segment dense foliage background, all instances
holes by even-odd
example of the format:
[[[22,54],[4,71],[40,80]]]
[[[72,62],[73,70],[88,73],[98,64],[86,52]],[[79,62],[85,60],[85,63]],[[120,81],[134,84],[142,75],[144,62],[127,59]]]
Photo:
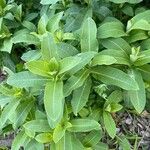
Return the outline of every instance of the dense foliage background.
[[[0,133],[3,138],[8,134],[13,133],[15,136],[11,148],[13,150],[19,150],[21,146],[26,150],[42,150],[46,149],[57,150],[106,150],[110,149],[121,150],[146,150],[150,149],[150,130],[149,125],[150,117],[150,41],[150,4],[149,0],[40,0],[0,0],[0,64],[1,68],[0,75]]]

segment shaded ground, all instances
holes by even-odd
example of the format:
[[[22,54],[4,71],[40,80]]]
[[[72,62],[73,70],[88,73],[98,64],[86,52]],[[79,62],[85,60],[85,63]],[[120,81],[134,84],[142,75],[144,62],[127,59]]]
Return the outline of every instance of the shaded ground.
[[[118,122],[118,130],[120,133],[124,133],[128,138],[131,143],[133,143],[132,145],[136,146],[136,149],[139,150],[150,150],[150,113],[144,111],[141,116],[131,115],[133,114],[127,113],[119,114],[118,118],[117,116]]]

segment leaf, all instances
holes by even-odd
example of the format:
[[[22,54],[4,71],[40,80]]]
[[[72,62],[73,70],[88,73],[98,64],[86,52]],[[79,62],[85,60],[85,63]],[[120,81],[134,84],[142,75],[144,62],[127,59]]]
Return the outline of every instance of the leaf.
[[[112,113],[114,113],[121,110],[123,107],[123,106],[114,102],[114,103],[109,104],[105,109],[105,111]]]
[[[71,94],[72,91],[82,86],[89,75],[89,70],[84,70],[80,72],[76,75],[70,77],[66,82],[64,86],[64,96],[66,97]]]
[[[138,88],[138,86],[135,80],[133,79],[128,75],[122,71],[118,69],[112,67],[108,67],[101,66],[91,69],[91,73],[98,76],[96,76],[96,77],[103,82],[107,84],[110,84],[118,86],[126,90],[137,90]]]
[[[51,150],[68,150],[66,149],[71,150],[83,150],[84,148],[84,147],[80,141],[79,142],[78,138],[75,137],[72,133],[68,132],[66,132],[64,136],[59,142],[55,144],[54,141],[51,145]]]
[[[94,130],[100,130],[101,128],[100,124],[96,121],[91,119],[87,119],[89,118],[85,119],[74,119],[69,122],[72,124],[72,127],[68,128],[67,130],[71,132],[88,132]]]
[[[61,140],[65,134],[66,129],[72,126],[69,122],[63,122],[59,124],[58,124],[54,130],[53,135],[53,141],[56,143],[58,143],[60,139]]]
[[[11,97],[3,96],[5,95],[0,95],[0,107],[2,108],[12,100],[12,98]]]
[[[11,115],[16,109],[20,102],[21,101],[14,99],[16,100],[11,101],[3,110],[0,118],[0,129],[2,129],[4,125]]]
[[[7,83],[10,85],[22,88],[29,87],[31,87],[42,86],[46,84],[46,82],[50,81],[50,79],[38,76],[31,73],[27,71],[21,71],[23,72],[16,73],[12,75],[7,79]]]
[[[9,39],[5,39],[3,43],[3,45],[0,50],[1,51],[11,53],[12,48],[13,44],[12,38],[7,38]]]
[[[147,35],[147,31],[141,30],[134,30],[130,32],[130,36],[127,37],[127,41],[130,43],[134,43],[134,42],[143,40],[148,38],[150,36]]]
[[[27,136],[23,130],[18,133],[13,141],[11,149],[13,150],[17,150],[21,148],[19,147],[22,147],[24,142],[26,141],[28,137]]]
[[[103,111],[103,117],[104,123],[106,130],[111,138],[114,138],[116,135],[116,126],[114,121],[110,113],[109,113],[105,111]]]
[[[129,29],[132,25],[133,24],[134,24],[140,20],[141,20],[141,19],[146,21],[149,22],[150,22],[150,17],[149,19],[150,14],[150,10],[146,10],[143,12],[139,13],[136,15],[130,20],[129,21],[127,25],[127,29]]]
[[[131,20],[131,22],[128,21],[128,24],[130,24],[130,29],[127,25],[128,29],[127,27],[127,33],[131,32],[133,30],[139,30],[137,29],[142,30],[144,30],[149,31],[150,29],[149,30],[150,26],[150,23],[149,25],[148,21],[141,19],[139,20],[133,24]]]
[[[123,51],[121,51],[113,49],[108,49],[104,50],[99,53],[100,55],[104,55],[105,56],[106,55],[110,57],[114,57],[112,58],[116,59],[115,65],[116,64],[122,64],[130,66],[130,61],[125,52]]]
[[[81,30],[81,52],[86,52],[93,51],[97,52],[98,50],[98,42],[96,38],[97,32],[97,28],[95,23],[93,19],[89,17],[89,18],[86,19],[83,23]]]
[[[146,50],[150,49],[150,38],[147,39],[142,41],[140,45],[141,47],[141,49]]]
[[[88,134],[86,135],[82,142],[84,145],[84,146],[88,147],[92,147],[96,145],[98,142],[99,144],[99,142],[102,137],[102,131],[101,130],[99,131],[92,131]]]
[[[128,35],[124,32],[124,27],[122,23],[118,21],[113,21],[111,22],[106,22],[101,25],[98,29],[98,38],[99,38],[103,39],[112,37],[117,38]]]
[[[64,27],[65,32],[71,32],[71,31],[73,32],[81,28],[83,23],[88,17],[92,17],[92,9],[90,8],[78,8],[74,7],[74,8],[75,15],[74,12],[71,16],[70,14],[72,13],[72,9],[71,8],[70,12],[66,13],[67,17],[65,26]]]
[[[46,33],[46,28],[48,20],[48,18],[46,14],[42,15],[38,23],[38,28],[37,26],[38,30],[38,33],[42,35],[42,34]]]
[[[123,97],[123,93],[121,91],[117,90],[113,91],[107,98],[107,102],[106,100],[105,105],[106,106],[112,103],[120,103],[118,102],[122,101]]]
[[[87,103],[90,92],[91,86],[91,80],[92,79],[88,78],[83,85],[84,86],[80,86],[82,87],[76,89],[75,91],[74,89],[73,96],[73,97],[71,101],[72,108],[75,115],[77,116],[77,114],[86,104]]]
[[[85,53],[80,53],[76,55],[78,58],[78,60],[80,60],[78,64],[73,68],[71,68],[73,69],[69,71],[70,73],[70,75],[72,75],[76,73],[78,71],[82,69],[89,63],[90,63],[91,59],[93,58],[96,53],[94,52],[83,52]]]
[[[63,92],[63,83],[62,81],[58,81],[54,80],[54,81],[49,82],[46,84],[44,96],[44,104],[47,116],[48,121],[51,128],[55,128],[56,126],[60,121],[62,119],[64,107]]]
[[[120,38],[109,38],[101,41],[102,45],[106,48],[109,49],[119,50],[126,53],[126,54],[130,54],[131,52],[131,47],[124,39]],[[128,58],[128,55],[127,56]]]
[[[94,150],[109,150],[108,145],[104,143],[100,142],[98,144],[94,146]]]
[[[36,50],[30,50],[32,51],[28,51],[22,55],[21,59],[25,61],[26,62],[30,61],[37,60],[41,57],[41,55],[40,51]]]
[[[12,42],[15,44],[21,43],[25,43],[29,45],[32,44],[37,45],[41,44],[40,43],[39,39],[35,36],[23,30],[18,31],[17,34],[16,32],[12,38]]]
[[[148,64],[141,66],[137,68],[140,72],[142,76],[143,80],[148,81],[150,81],[150,65]]]
[[[73,46],[72,45],[67,43],[66,43],[61,42],[57,43],[57,51],[60,58],[63,58],[76,55],[77,53],[78,55],[78,50]]]
[[[54,32],[57,31],[59,28],[59,24],[61,17],[62,19],[63,13],[64,12],[59,12],[61,13],[58,13],[52,16],[49,20],[46,27],[48,29],[46,30],[52,33],[56,33]],[[55,1],[56,1],[57,0],[55,0]]]
[[[143,50],[145,51],[141,51],[139,54],[139,56],[142,56],[138,58],[134,63],[135,66],[140,66],[150,63],[150,50]]]
[[[131,90],[133,91],[128,91],[128,95],[131,102],[134,107],[138,113],[141,113],[144,109],[146,104],[146,100],[145,87],[141,74],[136,70],[131,70],[129,73],[130,76],[138,83],[139,89],[140,90],[133,90],[135,91]]]
[[[36,61],[32,61],[28,62],[25,64],[29,71],[33,73],[41,76],[50,77],[50,73],[49,75],[50,69],[50,65],[47,61],[43,61],[40,60]]]
[[[40,2],[42,5],[46,5],[53,4],[57,3],[59,0],[41,0],[41,2]]]
[[[26,100],[25,102],[21,103],[20,104],[14,112],[13,111],[9,118],[10,120],[13,124],[14,128],[16,128],[22,125],[26,119],[28,114],[34,105],[32,104],[34,104],[33,100],[29,99],[31,100]]]
[[[121,137],[117,137],[117,139],[119,143],[119,144],[123,150],[131,150],[131,146],[128,140],[127,140],[125,136],[119,136]]]
[[[57,46],[54,40],[52,35],[49,33],[45,33],[43,36],[41,43],[41,50],[43,59],[49,61],[51,58],[56,57],[57,58],[58,57],[57,50]]]
[[[143,0],[108,0],[110,1],[118,4],[121,3],[125,3],[125,2],[133,4],[139,3]]]
[[[52,138],[53,140],[52,135],[51,133],[40,133],[42,134],[38,134],[35,138],[36,141],[40,143],[44,143],[42,144],[47,143],[48,143],[52,142]]]
[[[3,9],[6,5],[6,0],[0,0],[0,5]]]
[[[93,58],[91,66],[92,64],[92,66],[101,65],[110,65],[116,63],[117,60],[113,57],[108,55],[103,55],[99,54],[97,55]]]
[[[60,68],[59,75],[65,73],[66,73],[77,65],[81,62],[81,57],[79,60],[79,58],[75,56],[70,56],[72,57],[67,57],[61,60],[60,63]]]
[[[36,150],[34,149],[39,150],[44,150],[44,145],[41,143],[39,143],[35,140],[31,140],[27,145],[25,148],[27,150]]]
[[[30,137],[34,138],[35,134],[35,133],[40,132],[52,132],[52,131],[49,125],[47,120],[40,119],[38,120],[33,120],[28,122],[23,125],[24,128],[27,135]]]

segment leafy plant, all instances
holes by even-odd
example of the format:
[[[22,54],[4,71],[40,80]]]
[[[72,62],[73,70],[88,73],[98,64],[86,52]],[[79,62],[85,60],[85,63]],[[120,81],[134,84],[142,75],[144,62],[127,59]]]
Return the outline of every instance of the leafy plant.
[[[105,135],[109,134],[109,139],[115,140],[118,146],[125,150],[130,149],[131,145],[125,135],[121,135],[117,130],[117,123],[114,116],[121,111],[129,110],[136,114],[140,114],[145,110],[145,106],[148,102],[146,94],[148,92],[150,77],[149,78],[150,71],[149,67],[150,59],[150,46],[149,42],[150,24],[150,11],[146,6],[142,8],[143,0],[110,0],[106,1],[94,0],[75,1],[71,0],[46,0],[28,2],[10,1],[0,0],[0,47],[2,72],[6,72],[6,78],[0,83],[0,105],[1,109],[0,124],[1,134],[6,133],[5,128],[17,132],[17,134],[12,144],[11,150],[19,150],[20,146],[27,150],[33,149],[40,150],[48,149],[55,150],[68,150],[72,149],[77,150],[84,149],[105,150],[109,149],[110,144],[106,142]],[[34,10],[28,9],[33,6]]]

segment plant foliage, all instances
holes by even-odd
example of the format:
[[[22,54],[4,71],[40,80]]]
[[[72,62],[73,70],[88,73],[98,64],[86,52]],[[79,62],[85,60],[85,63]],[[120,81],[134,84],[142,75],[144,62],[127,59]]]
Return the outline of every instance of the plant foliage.
[[[150,70],[150,11],[142,0],[40,0],[27,0],[23,1],[11,0],[0,0],[0,57],[1,61],[0,86],[0,128],[1,134],[13,131],[17,133],[11,147],[12,150],[19,150],[21,146],[26,150],[42,150],[46,149],[57,150],[108,150],[110,145],[105,139],[105,135],[116,141],[116,145],[124,150],[131,149],[131,146],[128,140],[124,135],[120,135],[117,130],[117,123],[114,116],[121,111],[129,110],[134,113],[139,114],[145,110],[146,103],[149,104]],[[6,78],[2,78],[3,73]]]

